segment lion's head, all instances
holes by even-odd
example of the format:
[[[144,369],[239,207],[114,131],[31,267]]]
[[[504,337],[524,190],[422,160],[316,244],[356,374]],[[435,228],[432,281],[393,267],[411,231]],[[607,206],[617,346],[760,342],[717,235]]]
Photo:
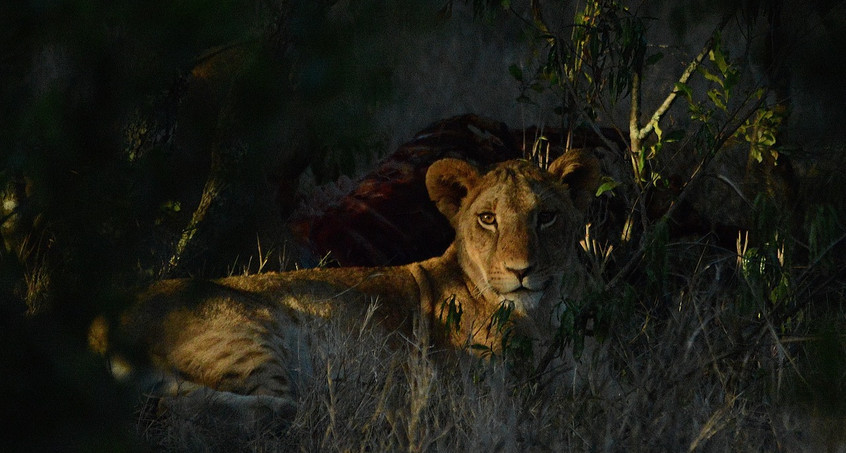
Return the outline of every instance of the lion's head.
[[[573,263],[577,234],[583,230],[582,221],[599,177],[598,162],[589,151],[572,150],[552,163],[546,171],[527,161],[507,161],[484,173],[467,162],[455,159],[445,159],[434,163],[428,170],[426,182],[430,197],[451,223],[456,233],[454,245],[461,268],[477,293],[490,302],[512,301],[516,312],[525,314],[537,308],[542,301],[557,298],[563,276]]]

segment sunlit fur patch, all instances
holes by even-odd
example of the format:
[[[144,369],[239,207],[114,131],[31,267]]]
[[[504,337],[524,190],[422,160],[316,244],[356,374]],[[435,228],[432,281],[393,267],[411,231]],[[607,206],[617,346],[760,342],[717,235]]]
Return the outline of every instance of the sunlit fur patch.
[[[478,185],[481,189],[469,193],[459,212],[457,239],[461,244],[459,259],[480,293],[489,295],[496,300],[513,302],[515,309],[520,312],[532,311],[546,300],[557,297],[559,285],[574,251],[571,241],[581,215],[573,205],[566,187],[554,181],[548,174],[528,162],[515,161],[485,174]],[[539,219],[542,212],[545,220],[542,224]]]

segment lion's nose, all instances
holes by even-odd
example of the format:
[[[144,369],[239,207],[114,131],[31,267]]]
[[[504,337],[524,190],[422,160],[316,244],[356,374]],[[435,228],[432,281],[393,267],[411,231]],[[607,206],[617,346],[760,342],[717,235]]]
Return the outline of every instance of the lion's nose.
[[[522,282],[525,277],[532,271],[534,266],[530,264],[524,265],[516,265],[506,266],[507,270],[512,273],[516,276],[519,282]]]

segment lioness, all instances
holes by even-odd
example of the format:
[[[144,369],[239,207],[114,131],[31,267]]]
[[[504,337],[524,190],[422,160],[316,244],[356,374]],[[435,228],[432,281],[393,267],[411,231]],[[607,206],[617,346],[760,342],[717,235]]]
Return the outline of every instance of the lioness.
[[[592,196],[598,177],[598,163],[589,151],[571,151],[553,162],[546,172],[528,161],[514,160],[502,163],[485,172],[462,160],[442,159],[429,167],[425,183],[431,199],[455,228],[455,240],[442,256],[400,267],[315,269],[232,277],[212,281],[192,280],[167,280],[155,284],[139,297],[139,302],[122,317],[119,339],[145,347],[159,367],[208,388],[248,395],[289,396],[295,332],[304,316],[353,318],[360,323],[364,312],[371,306],[371,320],[386,329],[411,334],[415,322],[427,327],[430,344],[437,348],[459,348],[469,345],[483,345],[494,351],[501,350],[502,330],[491,319],[504,308],[508,308],[510,325],[524,335],[537,338],[553,307],[561,300],[560,290],[563,276],[575,265],[576,235],[581,231],[582,213]]]

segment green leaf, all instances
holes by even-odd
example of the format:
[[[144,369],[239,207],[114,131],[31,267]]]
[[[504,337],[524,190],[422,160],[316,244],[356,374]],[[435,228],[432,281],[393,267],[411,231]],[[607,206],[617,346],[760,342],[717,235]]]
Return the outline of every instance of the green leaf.
[[[497,331],[502,332],[503,330],[508,324],[514,309],[514,305],[507,301],[501,304],[493,314],[491,318],[491,322],[493,326],[495,326]]]
[[[620,183],[612,178],[608,176],[603,176],[601,180],[601,184],[597,190],[596,195],[598,197],[602,195],[603,193],[610,192],[609,195],[613,196],[613,191],[616,187],[620,185]]]
[[[177,213],[181,211],[181,204],[179,201],[170,200],[163,202],[160,206],[160,210],[167,212]]]
[[[469,346],[469,348],[478,351],[485,351],[492,352],[492,350],[489,346],[479,343],[474,343]]]
[[[650,151],[647,156],[647,159],[654,159],[658,153],[662,150],[663,146],[663,141],[659,141],[652,145],[649,149]]]
[[[709,52],[709,57],[716,65],[721,74],[725,76],[729,72],[730,66],[726,59],[725,55],[719,46],[715,46],[715,48]]]
[[[731,70],[723,76],[725,77],[723,84],[724,88],[727,92],[731,90],[738,83],[740,78],[740,74],[736,71]]]
[[[720,85],[720,87],[723,87],[723,81],[721,77],[715,74],[711,73],[711,72],[704,68],[700,68],[704,76],[707,80],[711,81]]]
[[[457,333],[460,329],[461,318],[463,313],[463,307],[456,300],[454,295],[445,300],[441,308],[440,318],[444,321],[444,324],[447,329],[454,329]],[[446,310],[446,318],[444,319],[444,310]]]
[[[687,99],[688,101],[692,101],[692,91],[690,87],[686,84],[680,82],[676,82],[675,84],[675,88],[678,92],[683,94]]]
[[[767,147],[771,147],[772,146],[776,143],[776,139],[774,135],[767,133],[769,134],[764,134],[764,136],[759,139],[758,142],[761,146]]]
[[[714,89],[710,89],[707,94],[715,106],[723,110],[727,110],[724,100],[722,98],[723,94]]]

